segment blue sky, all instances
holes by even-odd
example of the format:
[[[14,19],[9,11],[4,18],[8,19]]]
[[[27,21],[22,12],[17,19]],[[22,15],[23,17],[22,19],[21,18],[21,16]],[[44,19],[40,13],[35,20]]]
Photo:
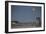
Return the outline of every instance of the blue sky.
[[[36,20],[36,17],[40,17],[41,15],[41,7],[35,6],[24,6],[12,5],[11,8],[11,20],[14,21],[21,21],[19,22],[29,21]]]

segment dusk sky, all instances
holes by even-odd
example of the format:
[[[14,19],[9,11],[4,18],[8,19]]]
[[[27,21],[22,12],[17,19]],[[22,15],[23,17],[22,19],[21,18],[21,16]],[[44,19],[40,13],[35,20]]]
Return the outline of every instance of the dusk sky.
[[[36,17],[40,17],[41,13],[41,7],[35,6],[24,6],[12,5],[11,8],[11,20],[14,21],[21,21],[19,22],[29,21],[36,20]]]

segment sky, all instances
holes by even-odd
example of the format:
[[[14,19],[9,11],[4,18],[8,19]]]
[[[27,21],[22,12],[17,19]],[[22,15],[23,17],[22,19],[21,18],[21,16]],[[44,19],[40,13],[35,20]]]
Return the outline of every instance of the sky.
[[[24,6],[16,5],[12,5],[11,8],[11,20],[14,21],[21,21],[19,22],[31,21],[36,20],[36,17],[40,17],[41,15],[41,7],[37,6]]]

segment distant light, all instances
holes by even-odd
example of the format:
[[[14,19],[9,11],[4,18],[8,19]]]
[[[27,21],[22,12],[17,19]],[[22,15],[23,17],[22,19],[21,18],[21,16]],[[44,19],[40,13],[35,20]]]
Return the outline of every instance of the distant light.
[[[32,8],[33,13],[35,10],[35,8]]]
[[[33,14],[34,16],[35,12],[35,8],[32,8]]]

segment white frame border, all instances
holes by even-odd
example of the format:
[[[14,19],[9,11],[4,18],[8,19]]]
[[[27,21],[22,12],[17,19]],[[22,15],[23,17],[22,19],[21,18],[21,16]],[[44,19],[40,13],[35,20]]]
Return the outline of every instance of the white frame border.
[[[19,31],[27,31],[38,30],[43,30],[44,28],[43,24],[44,26],[44,5],[40,4],[30,4],[24,3],[26,4],[22,3],[15,3],[9,2],[8,5],[8,13],[9,11],[8,18],[8,30],[9,32],[13,32],[16,31],[14,32]],[[40,28],[23,28],[15,29],[11,29],[11,5],[17,5],[28,6],[41,6],[41,13],[42,11],[41,17],[41,21],[42,23]]]

